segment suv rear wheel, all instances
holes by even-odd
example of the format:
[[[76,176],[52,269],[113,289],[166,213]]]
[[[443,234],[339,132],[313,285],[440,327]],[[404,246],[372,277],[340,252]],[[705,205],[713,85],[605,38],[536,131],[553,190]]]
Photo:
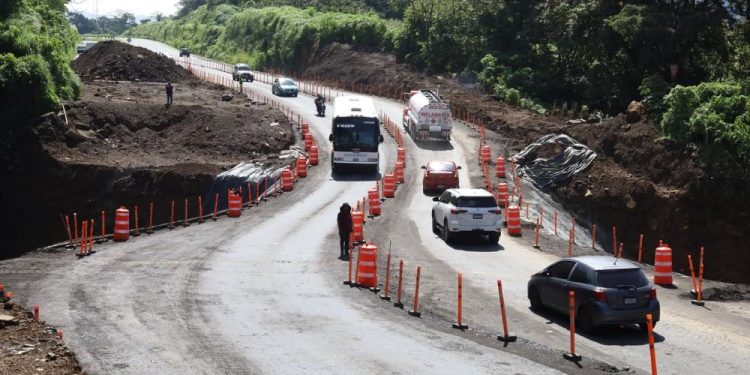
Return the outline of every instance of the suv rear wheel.
[[[439,229],[436,222],[434,210],[432,213],[432,230],[434,234],[439,234]]]
[[[451,243],[453,240],[453,236],[449,230],[447,220],[445,220],[443,224],[442,232],[443,238],[446,243]]]
[[[532,310],[538,311],[543,309],[543,305],[542,304],[540,295],[538,291],[535,287],[533,287],[529,290],[529,294],[530,306]]]
[[[491,244],[496,244],[499,242],[500,236],[500,232],[493,232],[488,234],[488,242]]]

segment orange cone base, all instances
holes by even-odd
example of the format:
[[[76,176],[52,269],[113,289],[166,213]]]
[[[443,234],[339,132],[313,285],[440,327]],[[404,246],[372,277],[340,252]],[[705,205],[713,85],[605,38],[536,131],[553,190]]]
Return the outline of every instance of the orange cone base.
[[[353,282],[349,280],[345,280],[344,282],[343,280],[343,285],[351,285],[352,283]]]
[[[582,358],[581,356],[574,353],[564,353],[563,356],[564,359],[574,362],[578,362],[582,360]]]
[[[538,245],[533,245],[533,248],[538,249],[540,249],[540,246]]]
[[[453,323],[452,326],[452,328],[462,330],[462,331],[468,329],[468,325],[464,324]]]
[[[421,313],[416,311],[415,311],[411,310],[413,311],[408,311],[408,314],[415,317],[421,317]]]
[[[512,342],[516,342],[517,340],[517,336],[514,336],[511,335],[507,336],[497,336],[497,339],[500,341],[507,343]]]
[[[691,303],[694,305],[701,306],[705,306],[705,302],[703,301],[692,300]]]
[[[389,296],[384,295],[380,295],[380,298],[383,300],[387,301],[391,301],[391,297]]]

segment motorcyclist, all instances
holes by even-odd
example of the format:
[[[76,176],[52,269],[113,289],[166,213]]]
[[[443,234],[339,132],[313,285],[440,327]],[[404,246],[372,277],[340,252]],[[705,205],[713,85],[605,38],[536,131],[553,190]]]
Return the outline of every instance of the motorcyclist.
[[[324,108],[325,103],[325,100],[322,95],[318,94],[315,100],[314,100],[318,113],[324,115],[324,111],[325,107]]]

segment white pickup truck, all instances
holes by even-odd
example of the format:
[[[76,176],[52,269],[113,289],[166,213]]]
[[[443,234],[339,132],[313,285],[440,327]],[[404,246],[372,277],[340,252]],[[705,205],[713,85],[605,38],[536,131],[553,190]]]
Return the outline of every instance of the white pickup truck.
[[[449,142],[452,128],[452,113],[447,103],[442,100],[437,94],[429,90],[410,91],[408,103],[403,112],[403,126],[415,141],[430,140],[445,140]]]

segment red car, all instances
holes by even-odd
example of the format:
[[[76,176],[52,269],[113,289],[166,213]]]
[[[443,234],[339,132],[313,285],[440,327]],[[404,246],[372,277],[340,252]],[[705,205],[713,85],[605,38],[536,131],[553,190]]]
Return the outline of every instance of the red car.
[[[432,161],[421,168],[425,170],[423,177],[423,192],[426,194],[432,192],[441,192],[450,188],[459,188],[459,183],[458,170],[462,168],[453,162],[437,161]]]

